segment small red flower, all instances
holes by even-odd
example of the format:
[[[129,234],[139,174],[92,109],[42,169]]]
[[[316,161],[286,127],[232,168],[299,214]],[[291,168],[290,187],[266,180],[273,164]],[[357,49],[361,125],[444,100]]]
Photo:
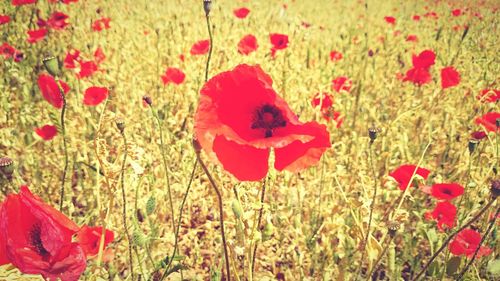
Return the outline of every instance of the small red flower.
[[[407,71],[405,76],[403,79],[404,82],[409,81],[419,86],[430,82],[432,79],[430,72],[427,69],[423,68],[411,68],[411,69]]]
[[[497,120],[500,119],[500,113],[498,112],[489,112],[480,117],[477,117],[475,120],[476,124],[484,126],[486,130],[493,132],[500,132],[500,127],[497,127]]]
[[[247,55],[257,50],[258,46],[257,40],[255,36],[250,34],[248,34],[241,39],[238,44],[238,51],[240,54]]]
[[[190,51],[191,55],[202,55],[207,54],[210,48],[210,41],[208,40],[201,40],[193,44]]]
[[[288,46],[289,40],[287,35],[275,33],[273,33],[269,35],[270,39],[270,41],[273,46],[271,49],[272,58],[273,57],[275,57],[275,55],[278,50],[282,50],[287,48]]]
[[[19,194],[9,194],[0,206],[0,241],[3,241],[4,249],[0,248],[0,253],[5,253],[9,263],[11,263],[22,272],[28,274],[40,274],[47,280],[77,281],[86,268],[86,258],[81,246],[77,243],[72,242],[73,235],[79,230],[78,226],[63,214],[42,201],[39,197],[33,195],[26,186],[21,186]]]
[[[81,79],[82,78],[90,77],[91,76],[97,71],[98,71],[98,67],[96,63],[93,61],[81,61],[80,64],[80,70],[78,74],[77,73],[77,78]]]
[[[454,9],[453,11],[452,9],[452,14],[454,17],[458,17],[458,16],[462,15],[462,11],[459,9]]]
[[[162,79],[164,84],[175,83],[173,84],[179,85],[183,83],[185,79],[185,75],[183,71],[177,68],[173,67],[169,67],[166,71],[165,75],[162,75],[161,78]]]
[[[472,133],[471,134],[471,138],[478,140],[485,139],[483,138],[487,137],[487,135],[484,131],[476,131]]]
[[[243,8],[235,9],[233,12],[236,17],[242,19],[246,18],[250,12],[251,11],[247,8],[245,7],[241,7]]]
[[[27,40],[28,42],[33,44],[42,40],[45,38],[48,32],[48,30],[44,28],[42,28],[40,29],[27,31],[29,37]]]
[[[91,258],[96,256],[98,254],[100,241],[103,229],[102,227],[95,227],[83,226],[76,235],[76,240],[82,248],[87,258]],[[114,232],[110,231],[111,230],[106,229],[104,241],[105,250],[108,244],[114,241]],[[112,249],[108,249],[109,252]],[[106,256],[106,252],[104,255]]]
[[[384,17],[384,19],[387,23],[391,25],[395,25],[396,21],[396,18],[395,18],[391,16],[388,16]]]
[[[419,15],[416,15],[412,16],[412,19],[415,21],[419,21],[420,20],[420,16]]]
[[[97,87],[93,86],[86,89],[84,95],[83,103],[88,106],[96,106],[98,105],[108,97],[108,89],[103,87]]]
[[[328,93],[317,93],[313,98],[311,102],[311,103],[313,107],[317,107],[320,106],[320,110],[323,112],[329,110],[333,105],[333,96]]]
[[[301,123],[282,98],[278,96],[272,87],[272,79],[258,66],[243,65],[236,66],[233,70],[218,74],[209,80],[201,90],[200,102],[195,117],[195,135],[201,146],[212,159],[217,159],[226,170],[242,181],[258,181],[265,177],[268,172],[268,160],[271,148],[274,148],[275,157],[274,166],[278,171],[287,170],[293,172],[300,170],[317,163],[326,149],[331,146],[326,126],[313,122]]]
[[[0,25],[6,24],[10,22],[10,16],[6,15],[0,15]]]
[[[451,200],[463,194],[464,191],[464,187],[456,183],[444,184],[446,183],[440,183],[438,184],[434,184],[432,187],[431,195],[436,198],[442,200]]]
[[[69,23],[66,22],[66,20],[70,17],[62,12],[56,11],[50,17],[47,22],[48,26],[54,29],[59,30],[64,29]]]
[[[340,76],[332,80],[332,89],[337,92],[340,93],[341,91],[350,92],[352,85],[352,80],[344,76]]]
[[[52,140],[57,134],[58,132],[56,127],[52,125],[45,125],[43,126],[35,129],[35,133],[43,139],[43,140],[48,141]]]
[[[17,6],[25,5],[29,4],[33,4],[37,2],[37,0],[12,0],[12,5]]]
[[[477,99],[482,100],[480,101],[492,103],[499,101],[497,100],[500,100],[500,90],[490,89],[483,89],[477,97]]]
[[[410,180],[413,174],[417,175],[421,177],[425,180],[427,179],[430,173],[430,171],[424,168],[419,167],[418,170],[415,165],[414,165],[404,164],[406,165],[402,165],[388,175],[391,177],[399,184],[399,188],[404,191],[410,184]]]
[[[426,12],[428,13],[424,14],[424,17],[434,19],[438,19],[438,16],[436,12],[432,11],[430,12]]]
[[[423,68],[428,70],[433,64],[434,66],[436,56],[433,50],[423,50],[418,56],[414,55],[412,55],[412,63],[414,68]]]
[[[408,35],[406,39],[407,42],[418,42],[418,37],[415,35]]]
[[[64,95],[68,93],[70,89],[68,85],[59,79],[58,82],[50,75],[45,74],[41,74],[38,78],[38,85],[43,97],[47,101],[53,106],[58,109],[63,108],[63,101],[60,90],[57,83],[59,83],[60,86],[64,93]]]
[[[440,231],[444,231],[443,224],[448,229],[452,229],[455,225],[456,216],[457,214],[457,210],[456,206],[446,201],[442,202],[438,202],[435,208],[432,212],[427,212],[424,216],[428,219],[433,219],[437,221],[437,226]]]
[[[110,27],[110,23],[111,19],[107,17],[103,17],[103,18],[97,20],[93,22],[91,27],[92,27],[93,30],[99,32],[105,29],[109,29]]]
[[[343,58],[343,57],[342,53],[334,50],[330,52],[330,60],[334,62],[339,61]]]
[[[80,56],[80,51],[75,49],[73,50],[68,51],[64,60],[64,67],[70,69],[72,69],[76,68],[75,60],[76,62],[80,62],[81,61]]]
[[[7,43],[3,43],[0,47],[0,54],[3,55],[5,59],[6,59],[10,58],[14,56],[16,52],[16,49]]]
[[[94,60],[96,64],[101,64],[106,58],[106,57],[101,47],[98,47],[94,53]]]
[[[481,234],[475,230],[469,229],[465,229],[458,233],[457,235],[452,241],[449,245],[449,249],[452,254],[458,256],[465,256],[471,258],[480,244],[481,238]],[[477,258],[491,254],[493,252],[489,247],[481,246],[478,251]]]
[[[458,85],[460,82],[460,74],[456,71],[454,67],[450,66],[451,67],[446,67],[441,70],[441,85],[442,89],[444,89],[452,87]]]

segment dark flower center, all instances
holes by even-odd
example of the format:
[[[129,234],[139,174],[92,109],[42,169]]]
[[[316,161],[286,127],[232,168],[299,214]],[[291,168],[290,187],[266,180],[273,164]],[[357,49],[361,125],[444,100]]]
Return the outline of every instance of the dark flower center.
[[[442,193],[444,193],[444,194],[452,196],[453,194],[452,190],[448,189],[449,188],[444,188],[443,190],[442,188]]]
[[[273,105],[269,104],[265,104],[257,109],[255,112],[254,118],[251,127],[253,129],[261,129],[265,130],[265,137],[267,138],[272,137],[273,133],[273,129],[281,127],[285,127],[287,123],[280,109]]]
[[[50,254],[49,253],[44,247],[41,238],[41,232],[40,225],[35,223],[29,233],[29,242],[34,248],[36,252],[42,256],[46,256]]]

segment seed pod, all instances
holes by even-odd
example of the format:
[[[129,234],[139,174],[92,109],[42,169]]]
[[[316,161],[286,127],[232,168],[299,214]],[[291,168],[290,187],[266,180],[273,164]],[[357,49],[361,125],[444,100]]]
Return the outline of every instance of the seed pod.
[[[210,13],[212,4],[212,1],[210,0],[203,0],[203,6],[205,13],[206,16],[208,17]]]
[[[14,171],[14,168],[13,161],[11,158],[7,157],[4,157],[0,158],[0,175],[3,175],[8,181],[12,180],[12,175]]]
[[[123,118],[119,117],[115,119],[115,123],[117,127],[121,134],[122,132],[123,134],[125,127],[125,122]]]
[[[152,100],[150,96],[146,95],[144,95],[142,99],[143,99],[143,100],[147,105],[152,106]]]
[[[490,190],[493,198],[497,198],[500,194],[500,180],[493,180],[491,185],[491,189]]]
[[[394,238],[398,229],[400,228],[400,226],[399,222],[395,221],[390,221],[387,223],[388,233],[389,235]]]
[[[370,143],[373,143],[377,137],[378,131],[378,129],[374,127],[370,127],[368,130],[370,141]]]
[[[57,58],[53,56],[49,56],[51,57],[44,58],[42,61],[45,67],[45,68],[49,73],[50,74],[55,77],[59,76],[61,71],[59,66],[59,62]]]
[[[475,150],[479,142],[477,139],[470,139],[468,143],[468,145],[469,153],[472,154]]]

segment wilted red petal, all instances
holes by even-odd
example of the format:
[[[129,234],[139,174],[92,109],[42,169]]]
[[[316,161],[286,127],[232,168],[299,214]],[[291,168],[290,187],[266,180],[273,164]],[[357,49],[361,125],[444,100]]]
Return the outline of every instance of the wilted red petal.
[[[444,89],[458,85],[460,82],[460,75],[454,68],[450,66],[451,67],[446,67],[441,70],[441,85],[443,89]]]
[[[250,11],[248,8],[244,7],[241,8],[237,9],[236,8],[233,12],[236,17],[242,19],[246,18]]]
[[[430,172],[430,171],[424,168],[419,167],[418,170],[415,165],[411,165],[405,164],[406,165],[402,165],[388,175],[398,182],[400,190],[405,190],[410,184],[410,180],[413,174],[418,175],[424,179],[425,180],[429,176]]]
[[[256,37],[250,34],[245,36],[239,41],[238,46],[238,51],[240,54],[247,55],[257,50],[258,46],[257,40]]]
[[[83,103],[88,106],[96,106],[98,105],[108,97],[108,89],[103,87],[97,87],[93,86],[86,89],[84,95]]]

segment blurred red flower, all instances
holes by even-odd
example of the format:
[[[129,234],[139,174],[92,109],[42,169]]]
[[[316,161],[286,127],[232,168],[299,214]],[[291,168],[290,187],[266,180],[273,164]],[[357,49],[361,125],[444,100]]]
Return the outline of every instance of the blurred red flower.
[[[342,53],[335,50],[330,52],[330,60],[335,62],[336,61],[340,61],[343,57]]]
[[[26,40],[30,43],[32,43],[32,44],[42,40],[45,38],[48,32],[48,30],[44,28],[39,29],[26,31],[28,32],[29,38]]]
[[[5,60],[6,59],[13,57],[16,52],[16,49],[7,43],[3,43],[0,47],[0,54],[4,56]]]
[[[388,24],[395,25],[396,22],[396,18],[395,18],[391,16],[385,16],[384,19]]]
[[[457,235],[452,241],[449,245],[449,249],[452,254],[458,256],[465,256],[471,258],[474,254],[480,243],[481,239],[481,234],[475,230],[469,229],[465,229],[458,233]],[[477,258],[491,254],[493,252],[489,247],[481,246],[478,251]]]
[[[406,41],[411,42],[418,42],[418,37],[415,35],[411,35],[411,34],[407,36]]]
[[[452,87],[458,85],[460,82],[460,74],[456,71],[454,67],[450,66],[446,67],[441,70],[441,85],[442,89],[444,89]]]
[[[200,102],[195,117],[195,135],[205,152],[213,159],[217,159],[226,170],[242,181],[258,181],[265,177],[268,171],[268,159],[272,147],[275,154],[274,166],[278,171],[287,170],[293,172],[303,169],[318,162],[325,150],[331,146],[330,139],[326,126],[313,122],[302,123],[285,102],[272,88],[272,79],[258,66],[251,66],[242,64],[229,71],[218,74],[209,80],[201,90]]]
[[[48,26],[54,29],[59,30],[64,29],[69,23],[66,22],[66,21],[69,17],[69,16],[61,12],[57,11],[53,13],[47,21]]]
[[[456,9],[452,10],[452,15],[456,17],[460,16],[462,13],[463,12],[459,9]]]
[[[416,15],[412,16],[412,19],[415,21],[419,21],[420,20],[420,16],[419,15]]]
[[[438,19],[438,16],[436,12],[432,11],[430,12],[426,12],[428,13],[424,14],[424,17],[428,18],[437,19]]]
[[[61,95],[60,88],[63,90],[64,94],[68,93],[70,89],[68,85],[64,82],[60,80],[56,81],[51,75],[45,74],[40,74],[38,78],[38,86],[42,94],[43,98],[56,108],[59,109],[63,107],[63,99]],[[60,87],[58,87],[58,82]]]
[[[442,200],[451,200],[463,194],[464,190],[464,187],[456,183],[452,183],[448,184],[444,183],[437,183],[439,184],[434,184],[432,187],[431,195],[436,198]]]
[[[207,53],[208,53],[210,46],[210,41],[208,40],[201,40],[193,44],[190,51],[191,55],[203,55]]]
[[[287,35],[275,33],[273,33],[269,35],[271,44],[273,45],[271,49],[271,54],[274,58],[277,51],[278,50],[282,50],[287,48],[288,46],[289,40]]]
[[[340,76],[332,80],[332,89],[337,92],[340,93],[341,91],[350,92],[352,85],[352,80],[344,76]]]
[[[497,126],[497,122],[500,118],[500,113],[498,112],[489,112],[480,117],[477,117],[475,120],[476,124],[484,126],[485,129],[492,132],[500,132],[500,127]]]
[[[93,30],[99,32],[105,29],[109,29],[110,27],[110,23],[111,19],[108,17],[104,17],[102,18],[97,20],[93,22],[91,27],[92,27]]]
[[[478,99],[484,102],[488,102],[493,103],[498,101],[499,99],[500,101],[500,90],[490,89],[485,89],[481,91],[477,97],[477,99]]]
[[[48,141],[52,140],[57,134],[58,132],[57,127],[52,125],[45,125],[43,126],[35,129],[35,133],[43,139],[43,140]]]
[[[484,131],[476,131],[472,133],[471,134],[471,138],[478,140],[484,139],[487,135]]]
[[[452,204],[447,201],[442,202],[438,202],[434,210],[430,212],[425,213],[425,219],[433,219],[437,221],[437,226],[440,231],[444,231],[443,225],[447,227],[447,229],[451,229],[455,226],[455,222],[457,213],[457,209],[455,205]]]
[[[10,16],[6,15],[0,15],[0,25],[6,24],[6,23],[10,22]]]
[[[89,77],[93,75],[97,70],[98,72],[98,67],[96,63],[93,61],[80,61],[80,70],[76,77],[79,79]]]
[[[80,51],[75,49],[68,51],[64,60],[64,67],[69,69],[73,69],[76,68],[75,60],[77,62],[81,62],[80,55]]]
[[[103,229],[102,227],[95,227],[83,226],[76,234],[76,240],[82,248],[87,258],[92,258],[98,255],[99,249],[100,241]],[[114,232],[106,229],[105,233],[104,244],[104,249],[106,249],[108,244],[114,241]],[[108,259],[104,258],[104,261],[110,261],[109,259],[112,255],[111,249],[107,249],[104,253],[104,257],[108,257]]]
[[[421,177],[425,180],[427,179],[430,173],[430,171],[424,168],[419,167],[418,170],[415,165],[413,165],[406,164],[400,166],[395,170],[393,172],[389,173],[389,176],[393,178],[399,185],[399,189],[404,191],[408,187],[410,186],[410,180],[414,172],[416,177],[417,175]]]
[[[40,274],[48,280],[77,281],[86,268],[86,260],[85,255],[80,245],[72,241],[73,235],[79,230],[78,226],[63,214],[42,201],[39,197],[33,195],[27,186],[21,186],[19,194],[9,194],[0,206],[0,241],[1,253],[6,253],[5,257],[0,254],[0,264],[7,262],[12,264],[22,272],[28,274]]]
[[[421,68],[428,69],[433,65],[435,64],[435,60],[436,56],[433,50],[424,50],[418,55],[412,55],[412,63],[414,68]]]
[[[336,127],[339,128],[343,122],[343,118],[341,116],[340,112],[334,111],[333,103],[334,100],[332,96],[328,93],[317,93],[313,98],[311,102],[311,103],[314,108],[319,107],[323,117],[326,121],[329,121],[334,120],[336,123]]]
[[[94,60],[96,64],[101,64],[106,58],[106,57],[101,47],[100,46],[95,50],[94,55]]]
[[[241,39],[238,44],[238,51],[240,54],[247,55],[257,50],[258,46],[257,40],[255,36],[251,34],[248,34]]]
[[[236,17],[242,19],[246,18],[250,12],[251,11],[247,8],[245,7],[241,7],[243,8],[235,9],[233,12]]]
[[[180,69],[173,67],[169,67],[166,71],[165,75],[162,75],[161,78],[164,84],[166,85],[170,83],[174,83],[174,84],[178,85],[183,83],[185,79],[185,76],[184,72]]]
[[[103,87],[97,87],[93,86],[86,89],[84,95],[83,104],[89,106],[96,106],[98,105],[108,97],[108,89]]]
[[[419,86],[430,82],[432,79],[431,75],[428,70],[427,70],[423,68],[413,68],[407,71],[405,76],[403,79],[404,82],[409,81]]]
[[[37,2],[37,0],[12,0],[12,5],[17,6],[25,5],[29,4],[33,4]]]

